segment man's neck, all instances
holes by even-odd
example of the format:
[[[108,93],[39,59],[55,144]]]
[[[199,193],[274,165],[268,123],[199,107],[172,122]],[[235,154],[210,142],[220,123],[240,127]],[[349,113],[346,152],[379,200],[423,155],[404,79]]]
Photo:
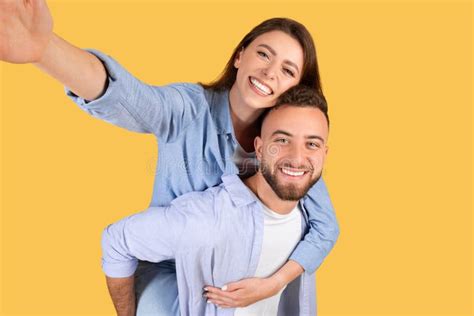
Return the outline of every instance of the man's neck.
[[[298,201],[289,201],[280,199],[273,190],[268,183],[259,171],[256,174],[244,180],[243,181],[252,192],[258,197],[261,202],[273,211],[280,214],[287,214],[291,212],[297,205]]]

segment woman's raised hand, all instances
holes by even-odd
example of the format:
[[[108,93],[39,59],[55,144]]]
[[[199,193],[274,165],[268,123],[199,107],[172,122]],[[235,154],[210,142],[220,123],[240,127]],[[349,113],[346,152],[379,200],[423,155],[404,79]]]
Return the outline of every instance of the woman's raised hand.
[[[12,63],[31,63],[40,61],[41,57],[53,35],[53,21],[45,0],[0,0],[0,60]]]

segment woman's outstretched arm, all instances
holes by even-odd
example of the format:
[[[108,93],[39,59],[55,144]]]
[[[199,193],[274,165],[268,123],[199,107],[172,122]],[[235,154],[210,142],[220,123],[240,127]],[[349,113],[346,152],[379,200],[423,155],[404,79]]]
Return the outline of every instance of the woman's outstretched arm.
[[[12,63],[32,63],[45,72],[69,88],[76,94],[88,100],[94,100],[102,94],[106,86],[106,72],[105,68],[99,59],[93,55],[74,46],[53,33],[53,20],[45,0],[27,0],[23,1],[9,0],[0,0],[0,60]]]

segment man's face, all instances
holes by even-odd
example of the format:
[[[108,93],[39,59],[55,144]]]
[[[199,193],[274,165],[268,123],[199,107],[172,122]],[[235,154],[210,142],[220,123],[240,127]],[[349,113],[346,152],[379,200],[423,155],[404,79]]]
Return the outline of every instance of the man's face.
[[[267,182],[280,199],[296,201],[302,198],[313,184],[320,178],[324,162],[327,152],[328,126],[325,116],[319,109],[308,107],[284,106],[269,113],[262,125],[261,136],[256,138],[255,145],[257,156],[260,162],[260,171]]]

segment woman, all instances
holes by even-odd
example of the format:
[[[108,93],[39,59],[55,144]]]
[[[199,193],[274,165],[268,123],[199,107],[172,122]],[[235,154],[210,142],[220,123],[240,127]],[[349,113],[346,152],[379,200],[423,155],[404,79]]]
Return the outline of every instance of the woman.
[[[52,33],[52,20],[44,1],[5,3],[0,18],[4,23],[0,28],[6,43],[16,44],[0,46],[0,59],[18,63],[32,62],[69,88],[68,94],[79,106],[92,115],[133,131],[153,133],[159,141],[159,158],[151,206],[166,205],[177,196],[190,191],[202,190],[220,183],[221,175],[234,172],[250,173],[255,171],[255,157],[253,151],[253,139],[259,133],[258,118],[265,108],[271,107],[282,92],[299,83],[314,87],[321,91],[315,48],[311,36],[301,24],[288,19],[273,19],[265,21],[248,33],[235,49],[220,79],[210,85],[178,84],[161,87],[149,86],[136,79],[111,58],[97,51],[86,52],[73,46]],[[324,183],[320,180],[309,192],[304,204],[309,214],[311,228],[285,265],[272,276],[264,279],[253,278],[227,285],[226,293],[212,287],[207,295],[212,302],[229,306],[245,306],[272,295],[303,272],[313,273],[333,246],[338,236],[338,227]],[[173,263],[142,264],[137,272],[138,313],[177,314],[177,291]],[[21,41],[14,41],[20,34],[24,35]]]

